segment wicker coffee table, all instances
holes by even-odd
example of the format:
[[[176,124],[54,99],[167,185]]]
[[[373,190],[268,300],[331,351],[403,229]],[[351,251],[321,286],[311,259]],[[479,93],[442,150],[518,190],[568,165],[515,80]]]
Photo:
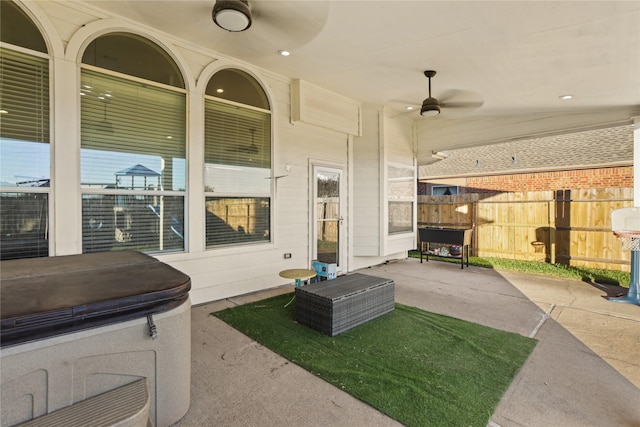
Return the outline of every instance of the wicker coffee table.
[[[394,295],[395,284],[392,280],[358,273],[339,277],[333,280],[314,283],[295,289],[296,306],[295,311],[296,320],[301,324],[308,326],[330,336],[334,336],[394,310],[395,306]]]

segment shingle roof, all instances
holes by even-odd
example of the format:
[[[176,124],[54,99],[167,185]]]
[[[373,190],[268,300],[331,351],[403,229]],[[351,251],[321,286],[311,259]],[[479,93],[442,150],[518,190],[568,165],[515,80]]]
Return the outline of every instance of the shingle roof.
[[[133,166],[116,172],[116,175],[125,175],[146,176],[161,176],[161,174],[150,169],[145,166],[140,164],[137,164]]]
[[[517,173],[535,170],[555,170],[602,166],[624,165],[633,163],[633,125],[629,125],[553,136],[534,138],[478,147],[467,148],[445,151],[448,157],[435,163],[419,167],[419,179],[461,176],[476,176],[504,172]]]

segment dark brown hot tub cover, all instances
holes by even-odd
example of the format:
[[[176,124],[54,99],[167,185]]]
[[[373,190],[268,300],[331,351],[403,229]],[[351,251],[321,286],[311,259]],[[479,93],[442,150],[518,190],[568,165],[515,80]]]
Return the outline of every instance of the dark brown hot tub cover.
[[[150,256],[139,252],[124,251],[2,261],[0,265],[0,282],[1,346],[8,346],[70,332],[143,317],[175,308],[187,300],[191,284],[190,277]]]

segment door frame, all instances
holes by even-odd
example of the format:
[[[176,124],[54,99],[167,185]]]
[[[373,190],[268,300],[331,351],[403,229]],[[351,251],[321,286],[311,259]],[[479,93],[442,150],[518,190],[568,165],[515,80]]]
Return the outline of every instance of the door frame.
[[[347,235],[348,229],[347,210],[348,196],[347,198],[346,165],[339,163],[334,163],[309,159],[309,164],[309,257],[310,263],[317,258],[317,214],[316,210],[317,196],[317,173],[320,171],[338,172],[340,175],[339,217],[340,217],[338,233],[338,257],[337,274],[339,275],[348,271],[346,263],[348,262],[347,251]]]

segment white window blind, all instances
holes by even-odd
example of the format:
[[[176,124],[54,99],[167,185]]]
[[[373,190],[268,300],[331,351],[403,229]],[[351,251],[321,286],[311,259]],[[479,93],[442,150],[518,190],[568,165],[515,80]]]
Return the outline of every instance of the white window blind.
[[[162,175],[161,185],[164,190],[185,190],[184,164],[186,151],[185,138],[185,93],[178,92],[88,70],[82,70],[81,100],[82,128],[82,185],[115,184],[117,172],[140,164],[145,167]],[[179,172],[173,173],[176,166]]]
[[[9,259],[48,256],[49,236],[49,203],[50,165],[49,84],[49,61],[45,58],[3,48],[0,48],[0,186],[4,189],[0,196],[0,239],[1,259]]]
[[[132,249],[150,252],[173,250],[184,250],[184,194],[186,190],[186,100],[184,92],[102,73],[83,68],[81,83],[81,180],[83,191],[83,251],[90,252],[119,249]]]
[[[268,195],[270,190],[271,145],[270,113],[250,109],[209,100],[205,101],[205,187],[207,192],[229,194],[255,194]]]
[[[49,60],[22,53],[0,48],[0,88],[0,106],[3,112],[0,116],[2,123],[0,130],[3,138],[49,144]]]
[[[261,241],[270,241],[271,181],[271,112],[205,99],[205,195],[206,243],[208,247]]]

